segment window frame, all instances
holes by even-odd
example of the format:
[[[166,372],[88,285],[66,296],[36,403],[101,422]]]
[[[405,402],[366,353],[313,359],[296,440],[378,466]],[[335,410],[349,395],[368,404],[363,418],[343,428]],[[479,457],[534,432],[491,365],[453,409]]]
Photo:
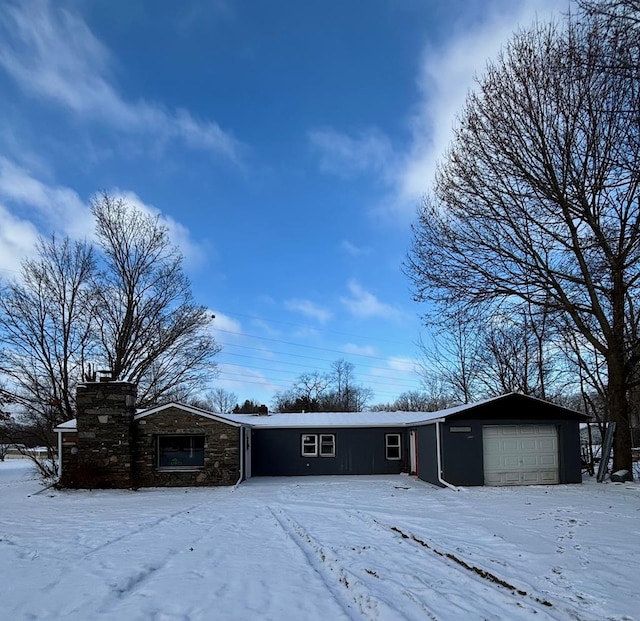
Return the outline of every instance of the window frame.
[[[335,434],[318,434],[319,457],[336,457],[336,438]],[[330,452],[323,452],[323,447],[330,446]]]
[[[318,434],[307,434],[303,433],[301,436],[301,455],[304,457],[318,457]],[[309,451],[308,447],[312,447]]]
[[[158,434],[156,437],[156,468],[160,471],[191,471],[203,469],[205,464],[205,450],[206,438],[204,434]],[[183,464],[162,464],[163,448],[161,445],[162,441],[176,438],[189,439],[189,445],[188,449],[192,455],[197,452],[200,453],[199,463]],[[195,446],[196,439],[200,441],[202,446]]]
[[[398,461],[402,459],[402,434],[398,433],[385,433],[385,456],[386,460],[391,461]],[[397,449],[397,456],[391,456],[391,451],[395,452]],[[392,444],[390,441],[392,439],[397,439],[397,443]]]
[[[308,457],[333,458],[336,456],[336,434],[330,433],[301,433],[301,457]]]

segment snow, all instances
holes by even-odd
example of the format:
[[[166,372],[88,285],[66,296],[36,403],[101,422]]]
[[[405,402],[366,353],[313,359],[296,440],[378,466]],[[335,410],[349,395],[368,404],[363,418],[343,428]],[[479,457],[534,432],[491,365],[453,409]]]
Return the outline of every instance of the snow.
[[[382,427],[398,427],[411,426],[423,423],[430,423],[443,419],[442,412],[378,412],[364,411],[362,412],[323,412],[301,413],[277,413],[266,415],[242,415],[226,414],[223,418],[256,428],[323,428]]]
[[[475,408],[481,405],[507,398],[518,393],[510,393],[433,412],[409,412],[405,411],[385,412],[371,411],[347,412],[272,413],[267,415],[249,414],[217,414],[192,406],[176,402],[172,402],[137,412],[134,419],[138,420],[169,408],[179,408],[205,417],[228,422],[237,425],[245,425],[255,428],[327,428],[380,427],[403,427],[434,423]],[[77,419],[72,419],[56,426],[55,431],[62,432],[77,431]],[[562,407],[570,418],[583,419],[585,415]],[[527,399],[549,405],[548,402],[527,395]]]
[[[43,487],[26,459],[0,462],[0,617],[16,620],[243,620],[447,620],[469,619],[621,621],[639,618],[637,601],[640,548],[640,484],[598,484],[588,478],[584,485],[542,487],[438,489],[408,476],[254,478],[235,488],[181,488],[132,491],[57,491]]]

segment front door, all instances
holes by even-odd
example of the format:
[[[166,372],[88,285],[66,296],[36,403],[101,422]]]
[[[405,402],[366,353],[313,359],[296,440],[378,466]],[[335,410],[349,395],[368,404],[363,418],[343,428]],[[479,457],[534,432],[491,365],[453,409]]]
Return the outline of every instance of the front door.
[[[411,430],[409,434],[409,445],[410,467],[410,474],[416,475],[418,471],[417,441],[417,435],[415,430]]]

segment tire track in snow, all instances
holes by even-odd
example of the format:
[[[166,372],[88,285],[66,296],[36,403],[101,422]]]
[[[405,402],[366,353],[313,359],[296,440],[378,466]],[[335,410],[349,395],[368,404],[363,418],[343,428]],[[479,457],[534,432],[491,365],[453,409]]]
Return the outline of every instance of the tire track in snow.
[[[201,505],[194,505],[157,519],[132,529],[125,533],[90,549],[81,555],[79,559],[83,560],[90,556],[122,541],[141,533],[165,524],[167,522],[192,511]]]
[[[182,545],[177,545],[163,550],[158,558],[147,561],[137,568],[133,567],[127,569],[125,573],[112,579],[105,581],[108,592],[103,599],[99,611],[111,614],[116,603],[136,594],[139,588],[171,564],[177,556],[184,553],[187,548]],[[193,522],[185,515],[196,509],[201,509],[209,503],[191,506],[158,519],[139,528],[133,529],[124,535],[113,539],[97,547],[85,554],[82,558],[86,558],[95,552],[103,550],[108,547],[116,545],[143,532],[147,536],[149,528],[166,527],[168,522],[184,516],[184,521]],[[198,543],[208,538],[211,528],[207,528],[197,539],[190,539],[191,546],[187,549],[191,552]]]
[[[125,600],[136,593],[138,588],[164,569],[179,552],[179,548],[173,547],[162,551],[158,558],[147,560],[137,567],[133,565],[123,566],[124,571],[117,576],[117,571],[108,577],[104,576],[112,572],[103,561],[99,560],[96,566],[92,566],[91,571],[107,590],[96,610],[103,614],[109,614],[116,603]],[[192,511],[202,507],[206,502],[184,508],[141,525],[90,549],[77,558],[81,562],[90,558],[95,554],[122,543],[139,535],[148,536],[149,530],[165,527],[173,521],[183,518],[187,521],[186,515]],[[45,585],[44,590],[51,591],[69,577],[62,576]],[[80,614],[81,610],[86,610],[86,601],[81,601],[76,609],[72,609],[72,614]],[[206,537],[206,533],[197,540],[199,541]]]
[[[406,599],[410,606],[410,610],[400,611],[386,592],[385,583],[373,569],[363,569],[367,576],[359,577],[354,572],[347,569],[335,553],[323,546],[298,522],[283,508],[279,508],[277,513],[269,506],[271,513],[284,531],[303,553],[314,570],[318,573],[329,590],[351,619],[355,619],[349,601],[345,602],[346,598],[357,605],[364,618],[372,621],[409,619],[438,621],[436,615],[418,598],[411,592],[403,588],[398,590]]]
[[[339,604],[346,616],[354,621],[361,621],[362,617],[358,616],[351,603],[357,604],[365,619],[375,620],[379,618],[374,609],[376,602],[368,601],[364,598],[356,598],[352,596],[347,599],[344,589],[350,586],[349,580],[350,576],[348,572],[338,569],[338,577],[333,575],[335,562],[332,558],[327,566],[327,553],[311,537],[304,528],[280,507],[277,514],[271,507],[267,507],[275,520],[289,538],[300,550],[309,564],[320,577],[335,601]]]
[[[565,619],[570,618],[579,621],[599,621],[599,619],[582,610],[576,610],[563,601],[554,603],[550,601],[549,597],[539,597],[512,584],[493,573],[464,560],[460,556],[436,546],[411,532],[381,521],[374,517],[359,511],[350,514],[365,523],[394,533],[402,541],[414,546],[419,546],[432,553],[442,563],[463,573],[465,577],[480,580],[494,587],[504,595],[511,595],[521,607],[524,600],[534,600],[526,602],[532,613],[541,614],[552,619]]]

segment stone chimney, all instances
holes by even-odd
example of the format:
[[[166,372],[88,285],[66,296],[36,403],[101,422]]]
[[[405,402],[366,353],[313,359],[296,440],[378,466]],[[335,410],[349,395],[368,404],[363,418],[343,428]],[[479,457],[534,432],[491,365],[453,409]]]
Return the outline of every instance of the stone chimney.
[[[78,385],[76,399],[78,443],[78,479],[80,488],[130,488],[134,486],[133,473],[135,439],[133,435],[133,421],[137,392],[137,385],[127,382],[111,381],[103,377],[97,382],[88,382]]]

